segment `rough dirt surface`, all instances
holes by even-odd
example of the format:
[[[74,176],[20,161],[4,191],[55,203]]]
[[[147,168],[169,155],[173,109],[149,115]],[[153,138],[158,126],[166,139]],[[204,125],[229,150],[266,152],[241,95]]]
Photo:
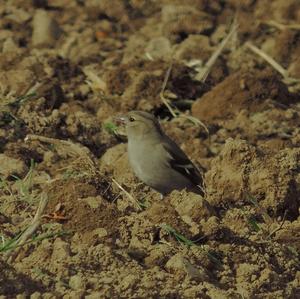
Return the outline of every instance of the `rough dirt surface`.
[[[88,298],[300,298],[300,220],[299,216],[300,194],[300,2],[296,0],[211,0],[162,0],[85,0],[0,0],[0,276],[0,298]],[[137,180],[129,168],[124,140],[113,133],[113,117],[133,109],[150,111],[160,118],[163,128],[203,170],[206,184],[206,198],[191,193],[175,191],[162,200],[158,194]],[[31,223],[43,194],[48,196],[48,204],[38,228],[22,247],[6,246]],[[199,72],[226,36],[235,15],[239,27],[210,70],[205,83],[199,81]],[[166,88],[166,97],[182,114],[174,119],[159,96],[164,78],[172,61],[172,69]],[[248,41],[270,56],[286,70],[285,78],[246,45]],[[60,140],[68,140],[80,146],[89,158],[60,144]],[[201,120],[210,132],[188,120],[187,115]],[[29,134],[53,138],[56,143],[35,138],[24,139]]]

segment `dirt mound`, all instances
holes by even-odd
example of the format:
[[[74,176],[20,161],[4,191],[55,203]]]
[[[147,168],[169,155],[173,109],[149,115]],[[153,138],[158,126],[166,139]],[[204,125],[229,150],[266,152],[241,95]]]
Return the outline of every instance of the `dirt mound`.
[[[248,70],[244,71],[240,71],[229,76],[222,82],[195,102],[192,107],[192,114],[200,119],[209,123],[221,119],[227,119],[236,116],[241,110],[245,109],[251,113],[263,111],[267,109],[267,98],[286,105],[293,101],[294,97],[289,93],[285,84],[281,82],[279,77],[275,72],[269,69],[252,72]]]

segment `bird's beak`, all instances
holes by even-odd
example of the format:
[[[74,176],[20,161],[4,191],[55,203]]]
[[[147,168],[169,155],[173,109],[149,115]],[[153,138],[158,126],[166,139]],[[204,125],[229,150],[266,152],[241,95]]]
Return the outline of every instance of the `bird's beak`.
[[[127,116],[118,116],[114,118],[114,122],[115,121],[117,125],[125,125],[127,121]]]

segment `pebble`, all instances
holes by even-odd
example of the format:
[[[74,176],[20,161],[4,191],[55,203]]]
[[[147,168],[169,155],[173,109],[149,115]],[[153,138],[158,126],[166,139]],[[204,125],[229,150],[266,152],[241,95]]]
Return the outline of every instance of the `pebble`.
[[[91,294],[84,297],[86,299],[98,299],[103,297],[103,294],[100,292],[95,292],[91,293]]]
[[[71,277],[69,281],[69,285],[72,289],[77,290],[84,290],[86,288],[86,284],[85,280],[83,276],[79,274],[72,276]]]
[[[163,37],[158,37],[150,40],[145,50],[146,54],[149,58],[154,60],[159,59],[166,58],[171,55],[171,51],[172,51],[170,42],[167,38]]]
[[[39,292],[33,292],[35,293],[31,294],[30,299],[38,299],[42,298],[41,293]]]
[[[27,168],[24,162],[21,160],[9,157],[8,156],[4,154],[0,154],[0,166],[1,164],[0,172],[0,176],[5,179],[12,175],[17,175],[15,176],[22,177],[26,172]]]
[[[37,9],[33,19],[32,25],[33,27],[32,40],[32,44],[35,46],[53,46],[55,42],[60,36],[62,32],[59,26],[55,20],[51,18],[49,14],[44,10],[40,9]]]

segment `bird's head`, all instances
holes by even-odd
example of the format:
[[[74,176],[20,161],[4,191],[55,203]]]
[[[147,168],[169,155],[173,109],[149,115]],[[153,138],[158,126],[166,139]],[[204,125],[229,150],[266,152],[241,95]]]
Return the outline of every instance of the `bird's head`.
[[[146,136],[150,135],[157,136],[161,135],[161,129],[158,120],[151,114],[146,112],[140,111],[130,111],[124,116],[118,118],[125,126],[127,135],[129,140],[132,138],[140,139]]]

